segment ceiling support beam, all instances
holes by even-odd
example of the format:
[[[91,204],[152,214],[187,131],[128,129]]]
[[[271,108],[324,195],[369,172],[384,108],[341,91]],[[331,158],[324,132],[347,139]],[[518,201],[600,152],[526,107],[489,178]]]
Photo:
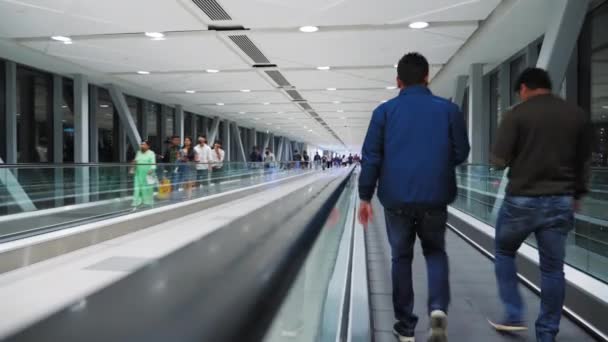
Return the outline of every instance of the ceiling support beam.
[[[6,190],[23,212],[24,211],[33,211],[37,210],[36,206],[33,203],[27,194],[23,189],[15,176],[10,168],[0,168],[0,183],[3,184]],[[0,164],[4,164],[4,162],[0,157]]]
[[[558,93],[564,79],[572,53],[575,47],[586,15],[589,7],[590,0],[553,0],[551,4],[550,10],[555,12],[551,16],[545,34],[542,47],[537,62],[537,67],[547,70],[551,77],[554,86],[554,90]]]
[[[208,145],[212,147],[215,142],[218,135],[219,129],[220,121],[219,117],[215,117],[212,122],[211,124],[211,128],[207,130],[210,132],[207,134],[208,140]]]
[[[239,160],[243,162],[247,162],[247,158],[244,146],[243,145],[243,140],[240,133],[240,130],[236,122],[232,122],[233,134],[234,138],[233,141],[236,146],[237,155],[235,157],[235,161],[237,158],[236,159],[237,156]]]
[[[119,90],[117,86],[112,84],[107,86],[112,99],[112,101],[120,119],[121,125],[126,133],[128,140],[132,146],[135,151],[137,151],[142,140],[132,115],[126,101],[124,94]]]

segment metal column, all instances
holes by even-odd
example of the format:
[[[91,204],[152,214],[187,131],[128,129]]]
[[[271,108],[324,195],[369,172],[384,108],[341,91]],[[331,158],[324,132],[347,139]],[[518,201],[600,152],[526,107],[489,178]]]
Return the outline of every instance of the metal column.
[[[74,145],[75,149],[74,154],[76,163],[89,163],[89,104],[88,81],[84,75],[74,75]],[[75,177],[76,175],[76,203],[84,203],[89,202],[90,190],[90,171],[88,166],[76,167]]]
[[[484,109],[483,64],[478,63],[470,65],[469,84],[469,132],[472,148],[469,162],[482,164],[488,162],[489,138],[489,116]]]
[[[89,150],[89,160],[94,163],[99,162],[99,144],[98,125],[96,115],[99,106],[98,101],[98,86],[89,86],[89,114],[90,112],[89,121],[90,125],[89,134],[89,139],[90,143]]]
[[[554,11],[551,16],[545,34],[541,51],[538,58],[537,66],[548,71],[553,82],[555,90],[559,91],[561,85],[564,79],[570,60],[573,51],[576,44],[589,7],[590,0],[552,0],[550,10]]]
[[[5,62],[6,90],[6,121],[5,119],[6,129],[5,135],[6,143],[6,164],[17,164],[17,99],[16,95],[17,83],[17,72],[16,63],[11,61]]]
[[[174,124],[176,128],[177,134],[180,138],[181,143],[183,146],[185,134],[184,133],[184,111],[182,106],[180,105],[176,105],[175,110],[176,108],[175,115],[175,120]]]
[[[167,126],[167,122],[169,109],[166,105],[162,105],[161,108],[161,113],[159,132],[160,130],[159,136],[161,140],[161,155],[165,153],[167,149],[167,144],[165,144],[165,140],[169,137],[166,136]]]
[[[223,137],[225,141],[222,141],[223,147],[224,152],[225,150],[225,160],[231,162],[229,161],[234,161],[232,160],[231,149],[231,137],[230,122],[225,120],[223,126],[222,124],[223,133]]]

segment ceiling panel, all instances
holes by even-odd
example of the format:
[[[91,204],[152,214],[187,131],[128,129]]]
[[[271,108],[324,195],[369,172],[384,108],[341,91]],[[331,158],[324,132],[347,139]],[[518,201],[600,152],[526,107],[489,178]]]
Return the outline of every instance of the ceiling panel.
[[[272,92],[261,92],[257,93],[253,92],[248,93],[238,92],[205,93],[188,94],[184,93],[180,94],[175,94],[174,96],[189,102],[194,102],[198,104],[209,104],[224,103],[229,106],[229,105],[237,103],[244,104],[261,104],[269,102],[272,103],[284,103],[288,100],[285,95],[278,91]]]
[[[168,38],[162,41],[155,41],[144,36],[131,36],[116,38],[101,38],[81,40],[75,40],[74,44],[68,45],[54,41],[32,41],[24,42],[24,45],[44,52],[102,72],[133,72],[141,70],[150,71],[204,70],[209,69],[241,69],[250,67],[243,60],[233,53],[214,35],[201,35],[185,36],[181,35]]]
[[[325,102],[330,103],[335,101],[346,102],[350,101],[377,102],[396,96],[399,90],[388,90],[384,88],[372,90],[342,90],[330,91],[324,90],[310,91],[300,90],[300,93],[310,102]]]
[[[118,75],[119,78],[144,86],[151,87],[163,92],[167,92],[191,90],[219,91],[245,89],[270,90],[275,88],[270,85],[255,72],[241,72],[221,73],[213,74],[162,74],[140,75],[135,74],[123,75]]]
[[[463,25],[454,27],[436,28],[432,30],[392,29],[319,32],[314,34],[263,32],[250,32],[251,36],[270,60],[281,67],[306,67],[329,66],[394,65],[406,52],[414,50],[424,54],[431,64],[445,63],[449,58],[464,42],[477,27],[477,25]]]
[[[367,111],[371,113],[376,108],[381,104],[377,103],[369,102],[371,103],[343,103],[339,105],[331,104],[315,104],[314,108],[318,113],[323,112],[334,112],[338,110],[344,110],[344,113],[348,113],[350,110],[359,112],[363,111]]]
[[[181,6],[179,1],[158,0],[154,1],[146,0],[30,0],[0,0],[0,12],[2,16],[0,23],[0,37],[36,37],[58,35],[79,35],[136,32],[198,30],[206,28],[206,25]]]
[[[367,24],[381,24],[399,22],[408,22],[416,20],[450,21],[461,20],[482,20],[496,7],[500,0],[435,0],[415,1],[393,0],[374,1],[364,0],[270,0],[219,0],[220,3],[236,21],[248,27],[290,27],[308,25],[344,25]]]
[[[260,104],[238,105],[230,105],[228,104],[224,106],[210,105],[203,105],[199,107],[212,111],[217,112],[241,112],[264,113],[268,113],[273,115],[279,112],[291,112],[298,109],[295,105],[291,103],[281,103],[279,104],[274,104],[266,105]]]

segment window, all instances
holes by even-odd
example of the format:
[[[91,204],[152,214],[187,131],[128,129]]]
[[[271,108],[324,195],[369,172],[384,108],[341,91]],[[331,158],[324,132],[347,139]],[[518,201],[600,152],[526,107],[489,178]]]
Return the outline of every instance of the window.
[[[579,100],[582,106],[589,112],[593,126],[593,153],[592,162],[595,167],[608,167],[608,33],[605,29],[608,25],[608,2],[597,8],[589,15],[579,42],[580,49],[579,54],[579,68],[581,72],[579,81],[580,87]]]
[[[94,113],[90,114],[96,116],[95,123],[96,121],[98,132],[98,152],[99,162],[117,162],[120,160],[117,142],[119,141],[118,130],[119,120],[109,93],[105,88],[99,88],[98,91],[97,107]]]
[[[45,163],[50,161],[51,157],[53,132],[52,131],[52,115],[53,111],[52,98],[52,75],[43,72],[19,66],[17,70],[17,163]]]
[[[74,163],[74,112],[73,114],[74,106],[74,89],[73,80],[69,79],[63,79],[62,84],[62,93],[63,97],[61,106],[62,110],[63,130],[62,128],[63,140],[62,158],[63,162],[70,163]]]
[[[514,90],[514,86],[516,81],[520,75],[526,67],[526,61],[525,56],[520,56],[515,59],[511,62],[509,67],[510,71],[510,105],[512,106],[520,102],[519,96]]]
[[[175,121],[175,109],[171,108],[169,108],[167,118],[165,135],[168,137],[175,135],[175,129],[174,125]]]
[[[161,105],[154,103],[149,103],[149,111],[147,114],[147,132],[148,134],[147,139],[151,141],[152,146],[151,148],[155,151],[161,151],[161,134],[159,134],[160,128],[161,109]]]
[[[184,137],[190,136],[192,139],[193,119],[193,114],[188,112],[184,112]]]
[[[499,72],[495,72],[489,76],[489,88],[490,102],[489,100],[490,109],[489,107],[491,129],[490,134],[490,141],[491,145],[493,145],[496,133],[496,131],[500,124],[502,117],[502,111],[500,97],[500,88],[499,90],[500,79]]]

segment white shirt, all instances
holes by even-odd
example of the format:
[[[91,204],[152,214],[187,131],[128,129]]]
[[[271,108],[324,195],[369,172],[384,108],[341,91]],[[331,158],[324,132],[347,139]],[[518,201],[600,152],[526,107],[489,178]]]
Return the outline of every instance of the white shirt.
[[[219,149],[219,158],[218,156],[218,152],[214,149],[212,150],[211,151],[211,160],[213,164],[213,167],[217,167],[219,168],[223,167],[223,163],[225,156],[225,152],[223,149]]]
[[[196,166],[197,170],[208,170],[209,168],[209,163],[212,162],[212,151],[210,147],[206,144],[202,146],[199,144],[194,147],[194,149],[197,155],[197,162],[198,164]]]
[[[264,155],[264,161],[267,162],[273,162],[275,161],[275,157],[273,153],[269,153],[268,155]]]

